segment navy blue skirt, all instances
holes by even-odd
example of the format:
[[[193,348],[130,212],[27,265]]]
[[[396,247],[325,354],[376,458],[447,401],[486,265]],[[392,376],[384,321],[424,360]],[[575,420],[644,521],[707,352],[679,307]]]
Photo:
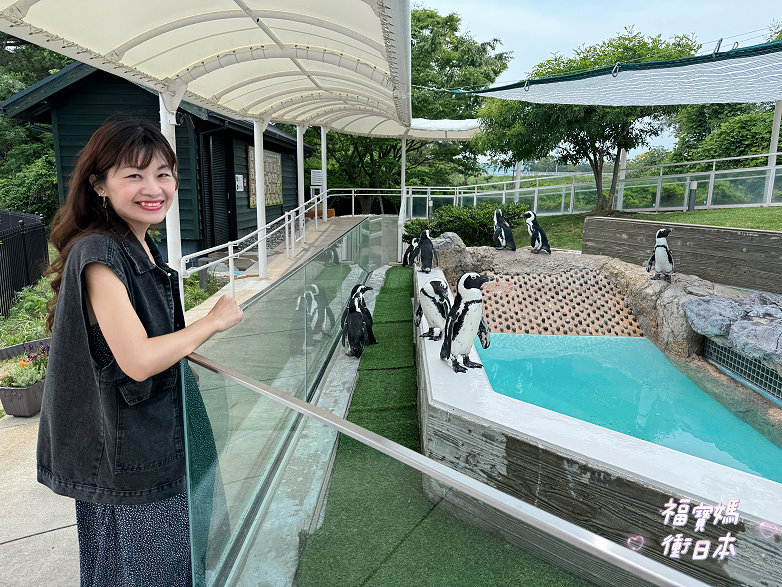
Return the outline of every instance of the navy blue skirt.
[[[161,585],[170,586],[191,586],[192,582],[187,493],[183,492],[165,500],[148,504],[123,506],[92,503],[76,500],[76,511],[80,558],[81,587],[98,587],[117,586],[128,587]]]

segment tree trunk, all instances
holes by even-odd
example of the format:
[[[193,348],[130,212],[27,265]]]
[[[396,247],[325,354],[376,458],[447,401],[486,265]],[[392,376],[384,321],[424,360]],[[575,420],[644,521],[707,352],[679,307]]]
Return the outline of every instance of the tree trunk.
[[[613,210],[615,199],[615,195],[617,187],[618,182],[618,178],[620,167],[621,147],[617,147],[616,156],[615,155],[614,165],[611,184],[608,201],[607,210]]]
[[[371,214],[371,208],[375,195],[356,195],[358,200],[361,208],[360,214],[365,215]]]
[[[603,183],[602,172],[604,161],[602,154],[595,156],[596,165],[593,168],[596,183],[597,199],[597,204],[596,213],[608,213],[611,209],[610,204],[603,191]]]

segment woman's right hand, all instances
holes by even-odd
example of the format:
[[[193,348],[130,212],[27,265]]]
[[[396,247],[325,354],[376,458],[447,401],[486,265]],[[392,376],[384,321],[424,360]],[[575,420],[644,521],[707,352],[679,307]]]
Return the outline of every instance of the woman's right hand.
[[[237,325],[242,319],[243,313],[235,300],[228,295],[223,295],[209,312],[207,316],[212,322],[215,328],[215,332],[222,332]]]

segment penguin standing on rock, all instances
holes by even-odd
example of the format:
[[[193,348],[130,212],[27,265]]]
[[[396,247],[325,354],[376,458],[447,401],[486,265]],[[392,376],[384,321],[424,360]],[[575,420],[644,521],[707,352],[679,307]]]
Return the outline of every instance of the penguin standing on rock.
[[[350,312],[351,303],[354,298],[358,299],[358,306],[361,312],[367,329],[368,341],[366,344],[371,345],[377,344],[372,328],[373,324],[373,318],[366,305],[364,294],[369,291],[374,289],[369,286],[358,284],[352,289],[348,303],[341,317],[340,324],[344,334],[348,316]]]
[[[494,215],[494,227],[493,242],[496,250],[501,250],[507,247],[512,251],[517,250],[512,232],[508,222],[504,218],[500,209],[496,209]]]
[[[526,220],[527,229],[531,239],[530,243],[532,247],[531,253],[537,254],[542,250],[550,254],[552,253],[545,233],[538,222],[536,212],[528,211],[523,214],[523,216]]]
[[[674,271],[674,261],[669,247],[667,241],[667,237],[672,231],[672,229],[659,229],[656,234],[656,244],[646,266],[646,271],[650,272],[653,263],[656,274],[650,279],[655,280],[664,279],[666,282],[671,283],[671,275]]]
[[[361,296],[355,296],[350,299],[348,306],[342,337],[342,345],[349,347],[345,354],[360,358],[369,340],[367,326],[364,320],[364,315],[361,306]]]
[[[434,341],[440,340],[444,331],[446,321],[451,308],[450,301],[448,295],[448,285],[441,279],[432,279],[423,286],[419,292],[420,296],[418,306],[415,315],[415,327],[420,326],[422,314],[425,317],[430,330],[420,335],[423,338],[429,338]],[[434,332],[436,327],[440,331],[435,337]]]
[[[469,353],[477,333],[483,348],[488,348],[490,343],[490,333],[484,321],[482,311],[482,294],[480,289],[483,284],[491,280],[490,276],[473,273],[467,273],[460,278],[457,288],[457,294],[453,305],[449,313],[445,328],[444,339],[440,354],[440,358],[444,360],[450,359],[452,367],[455,372],[466,372],[467,368],[483,368],[482,364],[469,361]],[[457,361],[460,355],[462,359],[462,365]]]
[[[421,261],[421,270],[427,274],[431,271],[434,260],[439,266],[439,259],[429,234],[430,230],[426,229],[420,234],[418,245],[418,249]]]
[[[415,259],[418,253],[418,246],[419,238],[413,238],[404,253],[402,261],[402,266],[407,267],[412,267]]]

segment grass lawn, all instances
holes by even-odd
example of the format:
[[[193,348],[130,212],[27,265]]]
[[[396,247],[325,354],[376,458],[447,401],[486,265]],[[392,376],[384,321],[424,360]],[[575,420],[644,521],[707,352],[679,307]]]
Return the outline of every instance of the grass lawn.
[[[303,586],[402,585],[581,585],[578,579],[456,518],[439,508],[422,494],[421,473],[345,436],[340,436],[322,527],[306,538],[299,565],[298,584]],[[420,451],[417,406],[417,393],[410,312],[412,289],[412,269],[393,266],[387,273],[375,306],[377,344],[367,348],[361,359],[358,377],[348,416],[349,420],[416,451]]]
[[[628,213],[613,213],[614,217],[659,221],[667,223],[681,223],[767,230],[782,231],[782,206],[771,207],[734,208],[711,210],[697,210],[692,212]],[[551,247],[581,250],[583,224],[586,217],[596,215],[591,213],[555,216],[539,216],[539,221],[546,233]],[[529,246],[529,238],[525,224],[515,228],[513,232],[518,247]]]

